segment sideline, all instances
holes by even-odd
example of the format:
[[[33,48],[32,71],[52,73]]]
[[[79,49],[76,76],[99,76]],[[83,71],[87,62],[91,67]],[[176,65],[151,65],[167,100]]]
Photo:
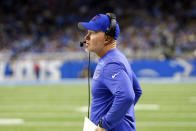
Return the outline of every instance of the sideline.
[[[51,81],[53,80],[8,80],[0,81],[0,87],[5,86],[24,86],[31,85],[29,86],[50,85],[87,85],[88,81],[87,79],[83,79],[77,78],[71,79],[72,78],[68,79],[58,80]],[[138,78],[140,83],[143,84],[196,84],[196,77],[186,78],[170,78],[166,77],[168,78]]]

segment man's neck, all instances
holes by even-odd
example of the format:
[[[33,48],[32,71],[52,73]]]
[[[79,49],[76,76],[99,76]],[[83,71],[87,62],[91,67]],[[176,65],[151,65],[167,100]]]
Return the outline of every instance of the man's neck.
[[[112,43],[107,45],[98,53],[96,53],[97,56],[101,58],[102,57],[109,51],[116,48],[116,43]]]

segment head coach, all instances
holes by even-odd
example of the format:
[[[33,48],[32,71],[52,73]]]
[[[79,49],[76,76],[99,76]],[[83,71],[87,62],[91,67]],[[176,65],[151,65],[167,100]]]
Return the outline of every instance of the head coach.
[[[126,57],[116,48],[117,44],[117,39],[119,35],[120,31],[119,27],[115,14],[111,13],[105,14],[99,14],[95,16],[88,22],[79,22],[78,27],[81,29],[87,29],[87,35],[85,36],[86,44],[86,49],[91,52],[94,52],[99,58],[98,64],[97,64],[92,81],[92,87],[91,91],[92,95],[91,112],[91,121],[98,125],[96,131],[136,131],[135,113],[134,108],[142,93],[142,91],[135,75],[131,68],[129,63]]]

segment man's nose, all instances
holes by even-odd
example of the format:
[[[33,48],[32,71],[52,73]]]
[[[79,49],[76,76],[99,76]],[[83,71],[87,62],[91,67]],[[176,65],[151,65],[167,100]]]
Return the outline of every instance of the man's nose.
[[[90,40],[90,37],[88,33],[85,37],[85,40]]]

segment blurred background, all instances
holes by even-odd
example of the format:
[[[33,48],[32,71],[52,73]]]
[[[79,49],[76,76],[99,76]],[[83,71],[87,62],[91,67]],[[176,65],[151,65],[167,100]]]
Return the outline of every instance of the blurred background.
[[[52,0],[39,1],[37,0],[7,0],[0,2],[0,58],[1,62],[0,79],[26,79],[30,80],[38,78],[44,80],[48,79],[55,80],[60,80],[66,78],[72,78],[85,77],[85,72],[88,55],[83,49],[79,47],[79,42],[84,39],[86,32],[82,32],[77,29],[77,23],[80,21],[89,21],[95,15],[101,13],[113,12],[117,14],[117,19],[120,25],[121,32],[118,41],[118,47],[128,58],[133,66],[132,66],[138,77],[189,77],[196,76],[195,64],[196,52],[196,2],[184,0],[166,0],[162,1],[158,0],[152,0],[148,1],[144,0],[130,1],[129,0],[119,1],[77,0],[70,1]],[[92,75],[96,64],[97,58],[92,56],[93,60],[92,67]]]
[[[140,103],[136,107],[136,117],[138,121],[138,130],[144,131],[163,130],[180,131],[187,130],[191,131],[196,130],[196,88],[196,1],[194,0],[88,0],[2,0],[0,2],[0,130],[13,131],[33,131],[68,130],[77,131],[82,130],[82,125],[83,117],[86,113],[87,97],[87,78],[88,54],[79,45],[80,41],[84,40],[85,32],[78,30],[77,25],[79,21],[88,21],[97,14],[111,12],[117,14],[117,20],[120,26],[121,33],[118,39],[118,47],[127,57],[133,70],[141,83],[144,94],[141,99]],[[98,59],[95,55],[91,54],[91,77],[93,75],[96,65]]]

